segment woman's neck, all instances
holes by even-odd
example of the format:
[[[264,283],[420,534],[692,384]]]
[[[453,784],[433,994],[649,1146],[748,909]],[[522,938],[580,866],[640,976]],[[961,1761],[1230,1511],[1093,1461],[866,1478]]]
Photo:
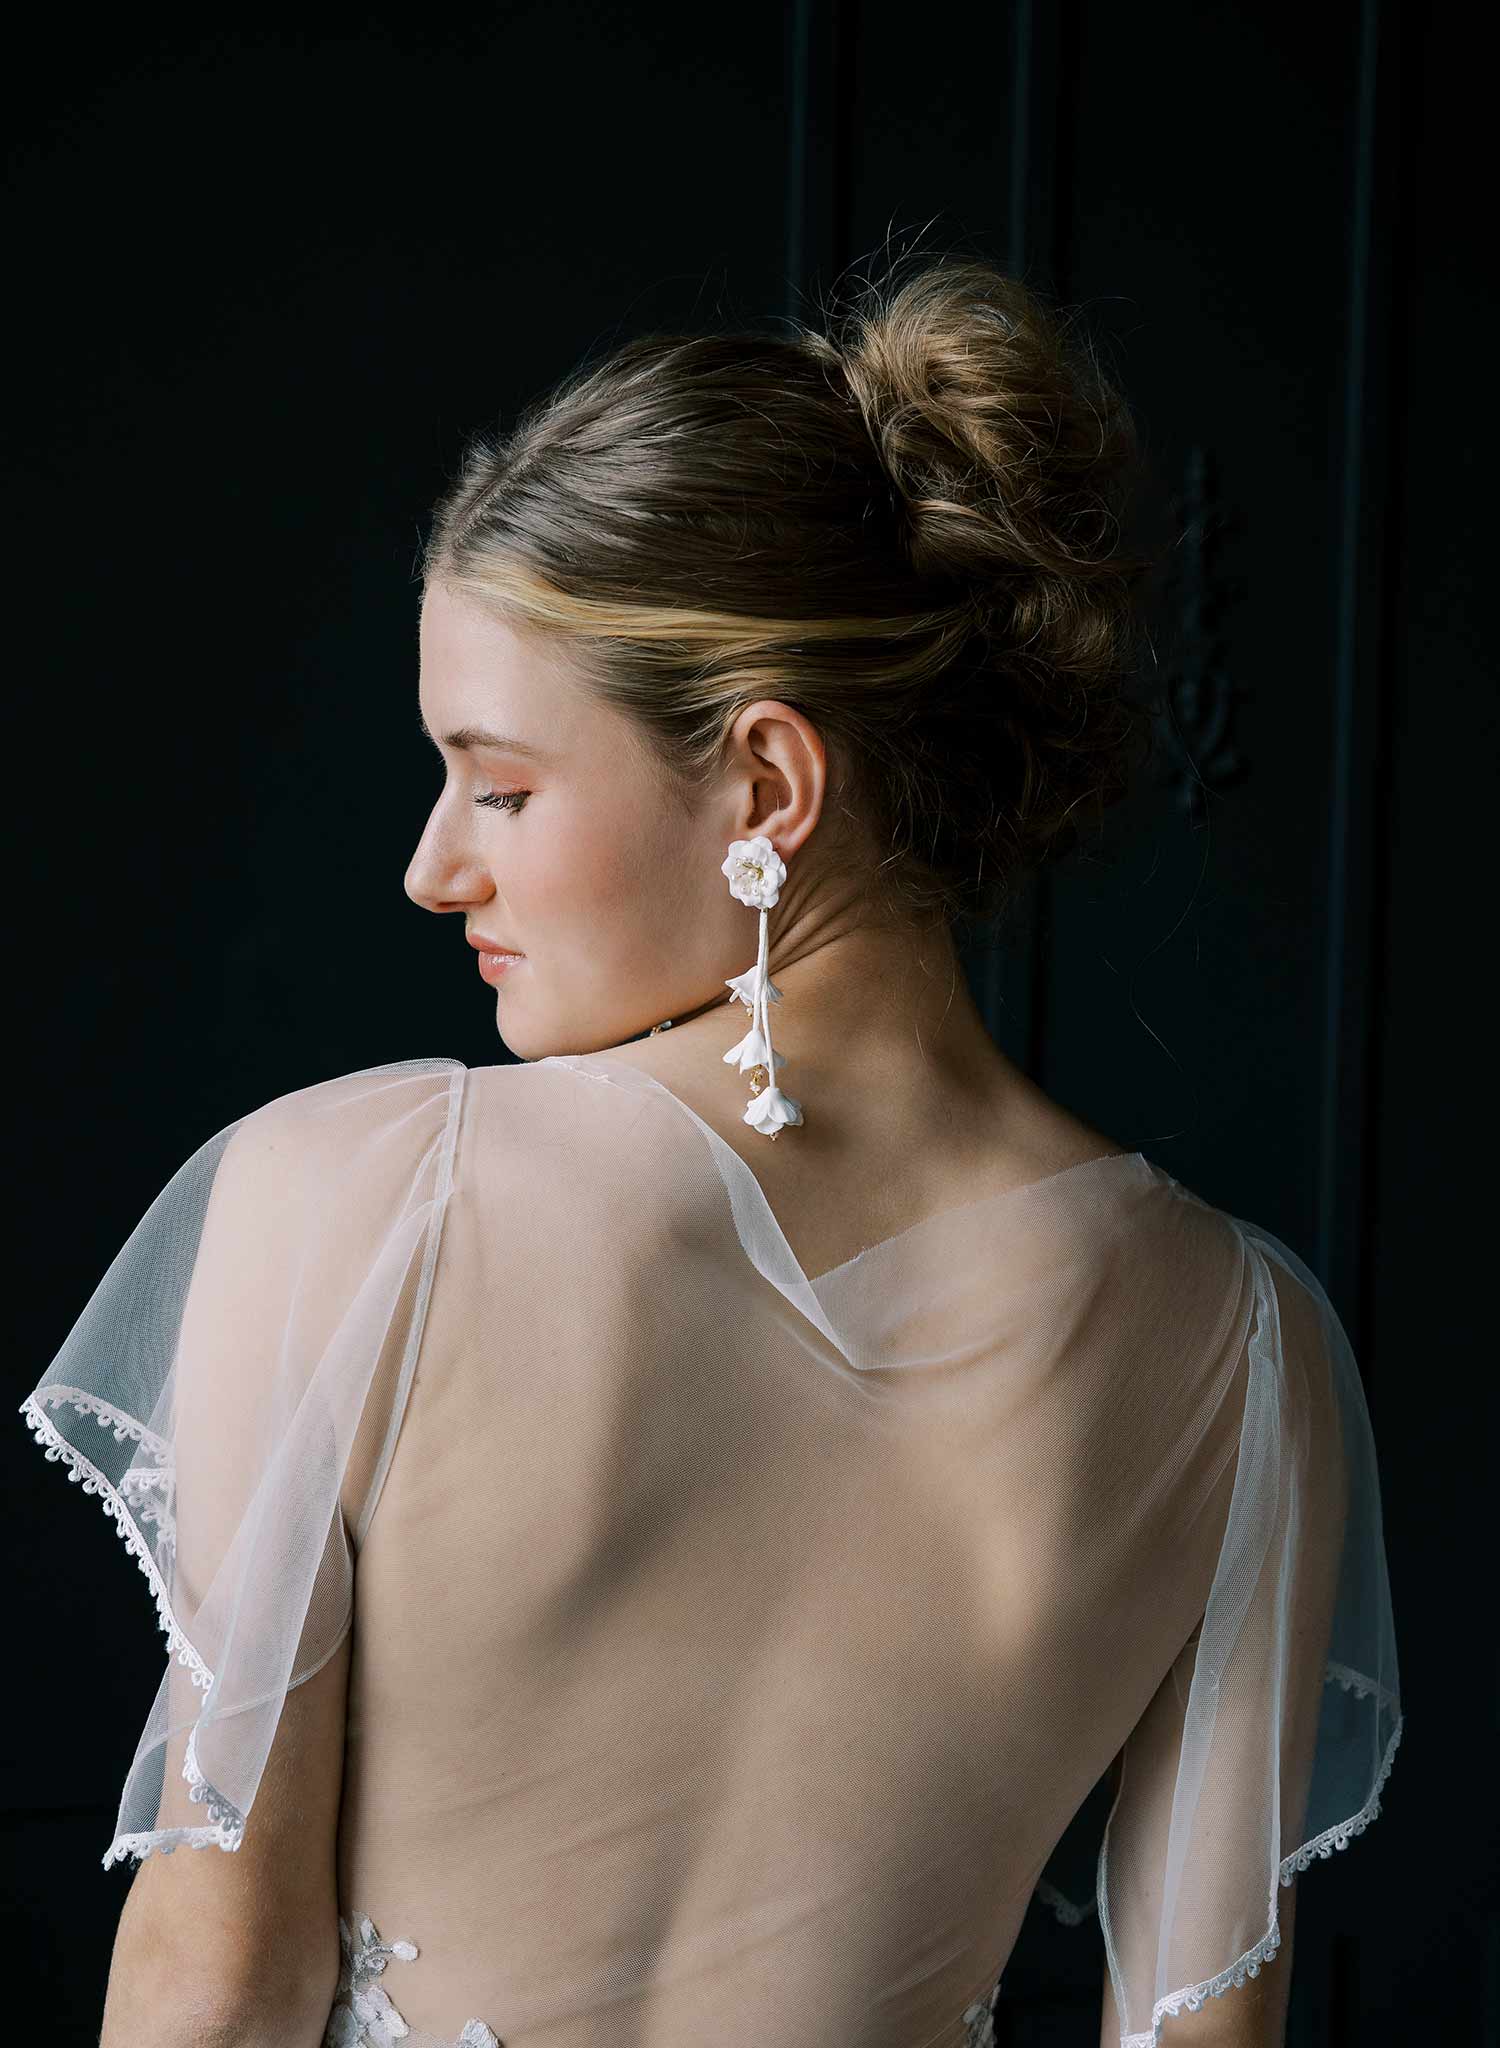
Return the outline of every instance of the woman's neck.
[[[823,937],[798,953],[795,936],[769,947],[769,972],[782,1000],[767,1004],[772,1046],[787,1062],[777,1073],[778,1086],[810,1108],[853,1097],[899,1099],[919,1115],[924,1098],[946,1106],[977,1091],[988,1100],[1016,1071],[994,1043],[975,1005],[953,942],[945,931],[925,934],[865,926]],[[695,1075],[723,1090],[723,1054],[749,1026],[749,1012],[724,994],[628,1043],[635,1048],[648,1047],[679,1076]],[[753,933],[744,967],[754,963]]]

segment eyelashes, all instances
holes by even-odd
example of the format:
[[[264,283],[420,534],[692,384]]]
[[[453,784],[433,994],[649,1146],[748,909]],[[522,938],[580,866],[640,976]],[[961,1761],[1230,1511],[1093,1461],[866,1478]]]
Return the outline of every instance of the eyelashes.
[[[529,792],[500,792],[498,793],[486,793],[475,798],[474,802],[479,805],[512,810],[518,812],[523,808]]]

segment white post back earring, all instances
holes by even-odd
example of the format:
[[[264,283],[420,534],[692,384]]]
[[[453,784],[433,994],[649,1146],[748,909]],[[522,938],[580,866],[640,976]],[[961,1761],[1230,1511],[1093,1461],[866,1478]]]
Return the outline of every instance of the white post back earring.
[[[733,897],[760,912],[758,957],[755,966],[739,976],[727,978],[731,1002],[741,1000],[751,1012],[751,1030],[723,1056],[725,1063],[737,1063],[740,1073],[749,1073],[752,1096],[742,1120],[773,1140],[782,1128],[803,1123],[801,1104],[782,1092],[775,1077],[787,1060],[773,1048],[769,1020],[769,1003],[781,1001],[781,993],[770,980],[768,969],[768,911],[778,900],[780,886],[786,880],[786,869],[768,837],[761,835],[731,842],[722,867]]]

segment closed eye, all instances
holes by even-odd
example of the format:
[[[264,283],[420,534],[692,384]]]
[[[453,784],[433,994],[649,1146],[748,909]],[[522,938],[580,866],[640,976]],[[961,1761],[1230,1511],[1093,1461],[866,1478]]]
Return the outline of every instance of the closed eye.
[[[519,811],[527,800],[528,792],[489,792],[474,798],[476,804]]]

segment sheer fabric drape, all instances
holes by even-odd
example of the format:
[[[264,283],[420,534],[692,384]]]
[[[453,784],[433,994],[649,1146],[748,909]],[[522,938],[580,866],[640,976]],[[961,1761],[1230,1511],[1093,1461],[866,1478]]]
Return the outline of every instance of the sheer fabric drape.
[[[456,1140],[464,1072],[457,1062],[402,1062],[299,1091],[225,1127],[183,1163],[117,1256],[23,1411],[42,1444],[109,1512],[145,1575],[171,1655],[126,1782],[105,1863],[183,1844],[234,1849],[244,1831],[287,1690],[317,1670],[341,1643],[353,1616],[353,1559],[391,1454],[426,1312]]]

